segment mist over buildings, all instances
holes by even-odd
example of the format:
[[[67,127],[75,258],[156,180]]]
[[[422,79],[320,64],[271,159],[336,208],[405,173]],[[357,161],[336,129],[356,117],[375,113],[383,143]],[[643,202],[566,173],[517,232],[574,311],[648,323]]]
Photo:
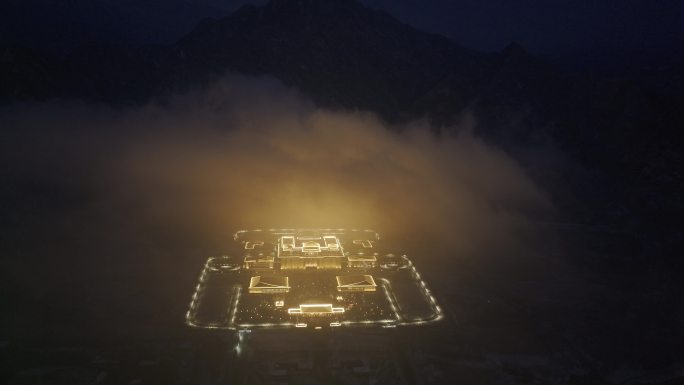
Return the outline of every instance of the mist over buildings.
[[[140,107],[122,109],[64,101],[9,106],[0,113],[0,126],[4,127],[2,146],[4,175],[10,182],[5,189],[5,224],[9,258],[5,262],[17,281],[26,273],[25,267],[36,261],[42,262],[31,272],[36,287],[25,293],[28,300],[53,295],[51,288],[67,297],[69,293],[90,290],[94,301],[113,295],[96,293],[144,272],[155,282],[162,282],[169,292],[147,294],[186,304],[187,288],[178,282],[193,282],[206,253],[220,253],[236,230],[259,228],[370,228],[399,243],[397,249],[419,247],[426,255],[413,256],[418,264],[449,260],[451,267],[466,258],[486,258],[505,249],[508,255],[518,255],[513,250],[533,250],[525,224],[532,214],[552,213],[552,204],[511,157],[470,134],[476,119],[464,118],[461,126],[438,129],[420,121],[400,126],[386,124],[371,112],[321,110],[295,91],[271,79],[228,76],[217,84]],[[123,301],[129,293],[125,288],[114,295]],[[54,272],[68,271],[68,283]],[[98,281],[100,289],[88,289],[90,281]]]

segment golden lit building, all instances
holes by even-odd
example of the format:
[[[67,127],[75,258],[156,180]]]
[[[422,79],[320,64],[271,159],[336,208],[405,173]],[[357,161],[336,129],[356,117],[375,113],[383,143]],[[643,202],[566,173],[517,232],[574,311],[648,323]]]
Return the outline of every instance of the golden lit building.
[[[377,285],[371,275],[350,275],[346,276],[336,276],[337,284],[337,290],[341,292],[343,291],[354,292],[373,292],[377,290]]]
[[[364,239],[356,239],[347,246],[347,266],[351,268],[366,269],[375,268],[377,265],[377,258],[373,251],[374,240]]]
[[[277,260],[280,264],[280,268],[284,270],[291,269],[305,269],[309,268],[320,269],[341,269],[343,264],[346,259],[340,242],[336,236],[330,235],[316,236],[318,235],[298,235],[296,236],[282,236],[277,245]]]
[[[244,269],[274,269],[274,257],[271,255],[262,255],[264,254],[256,255],[249,255],[249,254],[244,257]]]
[[[351,268],[364,269],[368,269],[376,267],[377,263],[377,257],[374,255],[366,255],[362,253],[358,253],[360,254],[354,254],[347,256],[347,266]]]
[[[265,294],[286,293],[290,291],[289,281],[289,277],[277,276],[255,276],[250,278],[249,293]]]
[[[277,269],[287,270],[320,269],[340,269],[344,268],[361,269],[371,269],[377,267],[377,255],[374,251],[375,240],[362,238],[345,241],[344,248],[342,241],[338,238],[338,234],[314,231],[295,231],[279,235],[274,242],[266,244],[263,238],[252,237],[251,239],[242,241],[244,251],[243,264],[244,269],[268,270]]]
[[[331,304],[301,304],[296,308],[292,308],[288,309],[288,314],[295,315],[312,316],[331,315],[340,313],[344,313],[344,307],[335,307]]]

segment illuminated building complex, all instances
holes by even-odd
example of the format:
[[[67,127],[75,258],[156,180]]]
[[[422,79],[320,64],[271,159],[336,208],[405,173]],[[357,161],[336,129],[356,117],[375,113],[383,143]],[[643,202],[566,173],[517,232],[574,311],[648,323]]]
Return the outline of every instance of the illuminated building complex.
[[[243,248],[247,251],[252,250],[257,251],[256,255],[249,252],[244,256],[244,269],[277,269],[286,270],[309,269],[341,269],[346,267],[359,268],[370,268],[375,267],[378,258],[372,254],[366,255],[362,252],[354,253],[345,253],[343,246],[336,235],[325,235],[309,231],[290,235],[283,235],[277,238],[275,254],[271,253],[266,256],[263,252],[264,241],[244,241]],[[366,239],[353,240],[352,244],[365,249],[372,249],[374,240]]]
[[[265,328],[304,328],[315,329],[345,327],[391,327],[427,324],[442,319],[442,311],[423,279],[407,256],[393,253],[381,242],[378,233],[368,230],[321,229],[309,230],[289,229],[271,230],[238,231],[234,236],[235,248],[229,256],[209,258],[202,272],[186,316],[187,325],[200,328],[246,330]]]

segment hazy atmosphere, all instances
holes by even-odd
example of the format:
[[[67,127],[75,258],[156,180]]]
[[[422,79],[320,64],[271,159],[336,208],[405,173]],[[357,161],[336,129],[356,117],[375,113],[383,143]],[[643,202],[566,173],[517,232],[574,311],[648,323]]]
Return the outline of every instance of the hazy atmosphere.
[[[321,0],[220,1],[33,1],[9,1],[0,6],[0,286],[0,383],[60,385],[217,384],[554,384],[669,385],[681,383],[684,364],[683,235],[684,52],[680,1],[601,1],[584,4],[565,2]]]
[[[165,102],[120,109],[79,102],[28,103],[5,108],[0,121],[7,129],[3,143],[4,174],[11,182],[5,190],[7,243],[30,243],[7,268],[17,280],[26,279],[27,261],[40,263],[31,269],[30,279],[53,281],[56,286],[18,294],[78,304],[87,297],[73,297],[73,289],[97,296],[99,289],[85,289],[90,280],[122,275],[119,279],[143,280],[133,284],[154,285],[160,274],[186,274],[185,264],[192,255],[158,254],[174,245],[220,253],[236,230],[260,228],[371,228],[409,248],[412,244],[431,244],[422,259],[455,263],[464,258],[492,258],[502,250],[534,250],[527,220],[548,219],[554,206],[511,157],[471,134],[475,119],[466,117],[460,126],[437,129],[422,121],[390,126],[371,112],[320,110],[303,96],[271,78],[253,78],[230,75],[205,89],[174,96]],[[52,274],[64,266],[79,266],[67,285]],[[19,318],[9,322],[18,330],[41,319]],[[161,270],[147,275],[141,266],[156,266]],[[123,264],[129,264],[112,270],[105,263]],[[60,321],[81,326],[78,319]]]

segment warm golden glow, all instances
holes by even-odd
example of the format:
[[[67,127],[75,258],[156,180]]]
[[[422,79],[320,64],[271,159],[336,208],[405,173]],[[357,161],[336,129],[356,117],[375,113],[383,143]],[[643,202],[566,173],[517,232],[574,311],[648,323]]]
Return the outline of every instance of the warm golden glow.
[[[79,105],[45,104],[38,115],[16,111],[9,126],[17,127],[5,155],[12,175],[30,175],[33,179],[55,181],[56,174],[65,191],[88,191],[90,203],[85,216],[110,220],[120,239],[137,239],[153,228],[189,243],[219,246],[225,242],[226,232],[239,228],[313,228],[366,226],[380,230],[384,235],[406,241],[447,247],[454,255],[487,254],[493,248],[511,249],[518,240],[514,231],[524,222],[526,210],[544,211],[548,206],[546,199],[511,157],[472,135],[474,123],[466,118],[454,128],[431,127],[426,121],[389,125],[370,112],[322,110],[273,80],[230,77],[201,92],[173,97],[167,106],[154,105],[111,111]],[[64,159],[62,166],[36,159]],[[258,244],[245,244],[246,250],[260,251]]]
[[[423,241],[428,237],[445,242],[458,251],[483,249],[483,245],[506,245],[509,225],[515,222],[517,209],[545,207],[546,201],[518,166],[506,155],[468,134],[468,126],[457,135],[434,135],[430,127],[421,123],[389,128],[372,114],[339,112],[313,109],[297,100],[286,99],[287,108],[259,107],[260,103],[219,116],[230,129],[219,129],[213,124],[188,117],[160,130],[149,129],[124,148],[114,164],[118,185],[126,187],[153,222],[161,220],[183,227],[186,233],[218,241],[224,238],[226,229],[243,228],[323,228],[332,226],[350,228],[360,224],[409,241]],[[372,241],[359,239],[361,249],[372,250]]]

